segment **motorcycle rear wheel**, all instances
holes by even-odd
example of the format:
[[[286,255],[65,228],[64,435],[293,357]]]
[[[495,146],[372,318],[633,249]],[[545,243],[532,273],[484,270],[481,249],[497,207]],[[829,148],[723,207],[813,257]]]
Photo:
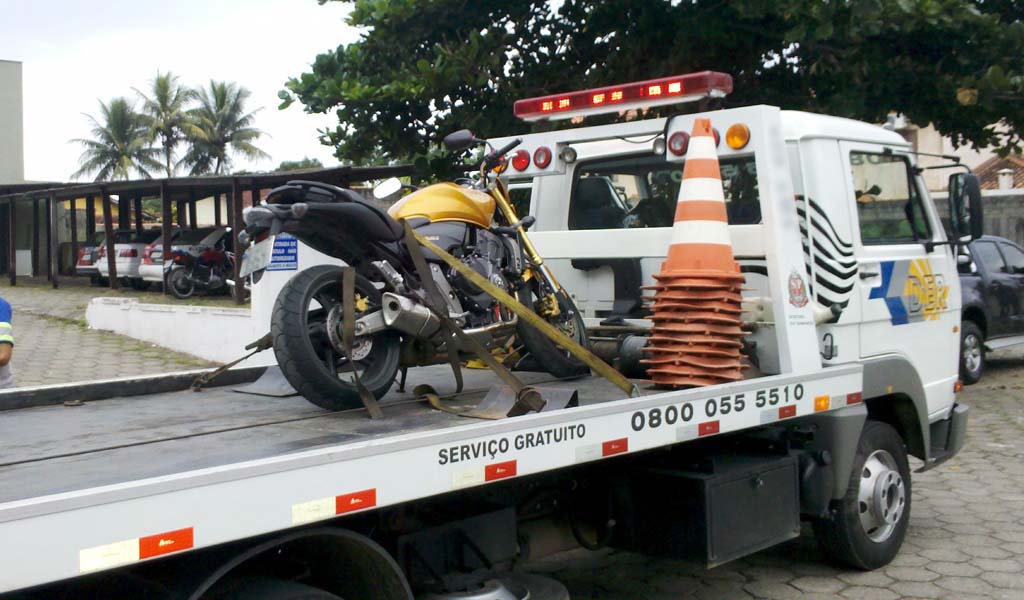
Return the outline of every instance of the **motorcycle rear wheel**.
[[[349,366],[350,362],[331,343],[327,329],[330,310],[341,305],[341,267],[321,265],[299,272],[281,289],[270,320],[274,351],[279,365],[288,382],[308,401],[327,410],[335,411],[362,407],[362,401]],[[395,380],[400,358],[400,338],[395,331],[382,331],[363,339],[357,338],[353,348],[354,362],[362,384],[378,399],[385,395]],[[357,275],[355,285],[357,300],[356,315],[379,309],[381,305],[381,292],[365,277]]]
[[[572,378],[586,375],[590,368],[581,360],[568,351],[562,348],[540,331],[520,319],[516,329],[518,341],[531,353],[538,364],[548,373],[559,378]],[[570,297],[563,293],[558,293],[560,315],[544,319],[582,346],[587,347],[588,343],[585,325],[580,312]],[[533,285],[520,290],[519,301],[533,309],[538,293]]]
[[[171,293],[177,298],[182,299],[187,299],[191,297],[195,290],[195,284],[189,279],[187,270],[182,267],[171,269],[166,278],[166,284]]]

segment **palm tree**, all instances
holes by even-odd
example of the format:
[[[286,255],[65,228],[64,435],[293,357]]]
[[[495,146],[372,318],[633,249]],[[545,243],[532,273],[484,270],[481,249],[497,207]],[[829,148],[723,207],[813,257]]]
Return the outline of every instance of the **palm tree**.
[[[96,181],[119,179],[130,179],[133,172],[144,178],[151,178],[150,170],[163,168],[157,159],[159,149],[150,147],[150,140],[145,122],[134,109],[134,105],[127,98],[117,97],[106,103],[100,101],[101,116],[99,120],[86,114],[91,122],[93,139],[74,139],[70,141],[86,146],[80,158],[81,167],[71,177],[76,178],[96,172]]]
[[[184,137],[183,131],[187,118],[187,104],[196,97],[195,91],[178,83],[178,77],[170,73],[162,74],[158,71],[151,83],[151,97],[135,88],[135,92],[143,99],[142,114],[150,133],[152,141],[158,139],[163,150],[164,166],[167,177],[173,177],[175,171],[173,160],[175,147]]]
[[[208,87],[197,90],[198,106],[188,112],[189,118],[184,129],[191,147],[180,162],[189,168],[192,175],[208,173],[221,174],[230,171],[232,151],[249,159],[270,158],[267,154],[253,144],[264,133],[252,126],[255,112],[245,112],[245,102],[251,94],[248,90],[231,82],[218,82],[211,80]]]

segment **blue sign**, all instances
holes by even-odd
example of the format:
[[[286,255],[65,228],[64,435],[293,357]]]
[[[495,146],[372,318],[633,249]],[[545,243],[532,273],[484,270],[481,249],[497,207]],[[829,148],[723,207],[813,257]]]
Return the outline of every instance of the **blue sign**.
[[[270,265],[267,268],[268,271],[276,271],[297,270],[298,262],[298,240],[293,236],[286,233],[282,233],[275,238]]]

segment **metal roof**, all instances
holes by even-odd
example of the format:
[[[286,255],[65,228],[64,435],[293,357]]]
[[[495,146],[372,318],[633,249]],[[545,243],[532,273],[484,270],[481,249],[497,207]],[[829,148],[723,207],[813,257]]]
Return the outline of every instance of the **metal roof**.
[[[166,182],[171,199],[198,199],[221,193],[230,193],[233,184],[237,181],[241,188],[247,190],[253,187],[264,189],[280,185],[292,180],[312,180],[344,186],[354,182],[409,175],[415,171],[412,165],[365,167],[345,166],[323,169],[305,169],[293,171],[230,175],[185,177],[80,183],[47,183],[17,184],[0,186],[0,201],[13,199],[54,197],[58,200],[100,195],[104,189],[109,194],[124,194],[159,195],[162,183]]]

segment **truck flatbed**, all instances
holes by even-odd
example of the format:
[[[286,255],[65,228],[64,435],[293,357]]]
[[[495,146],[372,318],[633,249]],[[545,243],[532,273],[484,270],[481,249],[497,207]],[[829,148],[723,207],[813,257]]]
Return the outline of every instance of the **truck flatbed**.
[[[79,406],[55,405],[0,411],[0,538],[17,542],[0,545],[0,563],[23,566],[3,574],[0,592],[120,566],[171,553],[233,541],[360,511],[414,500],[505,479],[538,473],[835,409],[860,401],[862,370],[858,364],[798,374],[772,376],[705,388],[667,392],[642,388],[642,398],[626,398],[618,388],[595,376],[562,383],[541,374],[522,374],[527,383],[579,389],[580,406],[495,421],[483,421],[440,412],[411,396],[393,391],[382,402],[385,418],[371,421],[362,409],[328,414],[297,397],[275,398],[234,392],[233,386],[98,400]],[[467,391],[453,402],[475,403],[498,380],[488,371],[465,370]],[[447,366],[410,370],[409,384],[431,383],[441,394],[454,388]]]
[[[3,449],[0,459],[0,505],[14,501],[116,484],[286,455],[327,446],[341,446],[483,422],[435,410],[411,394],[412,384],[406,394],[393,389],[381,402],[386,418],[372,421],[362,409],[329,413],[297,396],[275,397],[237,392],[236,386],[212,387],[197,393],[189,390],[88,402],[80,406],[47,406],[0,412],[0,438]],[[521,377],[525,382],[581,389],[581,404],[598,404],[621,398],[621,391],[599,378],[591,377],[562,383],[545,374],[524,373]],[[465,389],[453,404],[475,404],[495,381],[488,371],[465,370]],[[454,387],[448,366],[416,369],[410,383],[429,383],[441,392]]]

